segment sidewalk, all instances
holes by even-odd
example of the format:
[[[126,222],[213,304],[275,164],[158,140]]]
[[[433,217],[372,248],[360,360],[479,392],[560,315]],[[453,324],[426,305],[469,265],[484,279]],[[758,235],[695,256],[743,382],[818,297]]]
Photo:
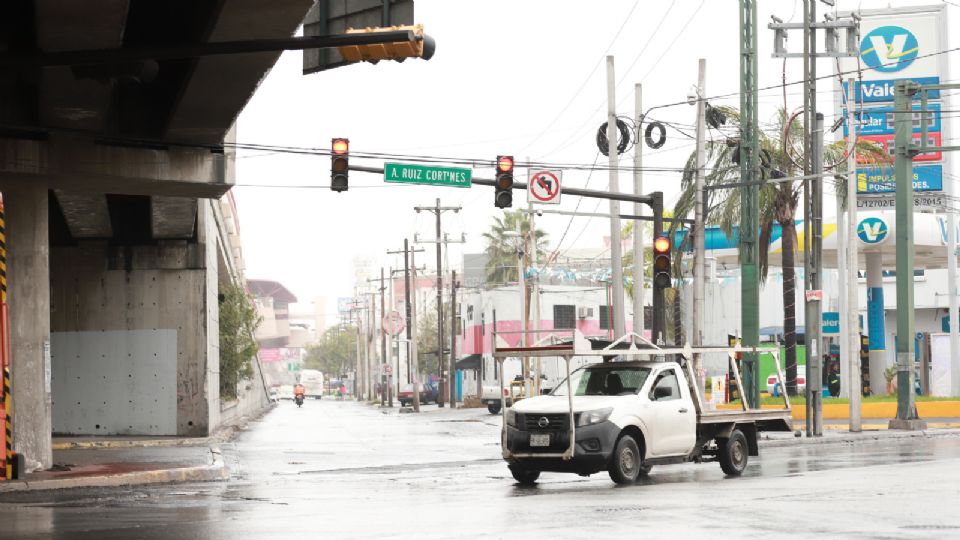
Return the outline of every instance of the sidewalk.
[[[144,446],[138,443],[149,443],[150,440],[140,441],[128,438],[118,438],[112,441],[102,439],[98,448],[55,449],[53,453],[54,467],[48,470],[25,474],[25,479],[0,482],[0,494],[13,492],[163,483],[227,480],[231,472],[224,462],[219,447],[205,444],[206,439],[200,439],[198,445],[190,445],[189,440],[179,439],[176,447]]]
[[[13,492],[185,482],[224,481],[229,479],[231,471],[221,452],[221,445],[230,441],[245,426],[241,424],[222,426],[209,437],[161,437],[139,436],[75,437],[53,437],[53,465],[52,469],[26,474],[22,480],[0,481],[0,495]],[[254,419],[238,419],[239,423]]]

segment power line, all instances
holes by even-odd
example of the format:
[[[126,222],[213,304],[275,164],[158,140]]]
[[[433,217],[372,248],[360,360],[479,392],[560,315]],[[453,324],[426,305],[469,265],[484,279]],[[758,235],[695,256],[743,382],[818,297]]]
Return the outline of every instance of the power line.
[[[636,0],[633,5],[630,11],[617,31],[602,55],[590,72],[567,103],[546,127],[529,143],[521,149],[518,153],[522,153],[528,148],[534,144],[559,120],[580,94],[603,61],[616,41],[635,11],[641,0]]]

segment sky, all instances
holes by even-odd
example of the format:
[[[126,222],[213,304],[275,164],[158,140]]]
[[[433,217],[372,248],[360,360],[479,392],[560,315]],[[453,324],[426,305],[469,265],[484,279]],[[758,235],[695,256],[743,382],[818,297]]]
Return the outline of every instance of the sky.
[[[680,189],[680,172],[695,145],[692,138],[696,109],[685,100],[697,80],[698,58],[707,60],[706,93],[711,104],[739,106],[738,2],[734,0],[608,0],[589,2],[567,0],[416,0],[416,19],[437,42],[436,55],[429,61],[362,63],[304,76],[300,51],[285,52],[238,118],[238,143],[329,150],[331,137],[349,137],[351,151],[470,160],[475,177],[492,178],[496,155],[514,155],[516,160],[588,166],[607,163],[598,152],[594,136],[607,115],[606,55],[614,55],[617,114],[634,117],[635,84],[642,84],[642,105],[649,118],[673,123],[663,148],[643,148],[643,169],[644,192],[663,191],[667,208],[673,205]],[[327,297],[326,313],[335,313],[335,299],[353,294],[355,256],[372,260],[376,266],[402,268],[402,258],[385,252],[402,249],[404,238],[434,239],[435,220],[430,212],[415,213],[414,206],[431,206],[439,198],[444,206],[461,206],[461,212],[443,214],[443,230],[453,238],[466,237],[466,244],[450,244],[449,261],[458,267],[462,254],[483,251],[483,234],[501,211],[494,207],[492,187],[450,188],[385,184],[381,175],[351,171],[349,192],[335,193],[329,190],[330,157],[243,149],[238,153],[236,197],[248,278],[279,280],[298,297],[305,311],[316,296]],[[787,22],[802,22],[802,0],[759,1],[759,87],[775,87],[760,92],[760,123],[770,122],[779,106],[793,111],[803,104],[802,85],[778,86],[802,80],[802,59],[772,59],[773,31],[766,28],[772,14]],[[546,230],[551,249],[600,247],[611,231],[608,219],[546,215],[537,218],[537,227]],[[608,190],[609,172],[563,168],[563,186]],[[839,11],[936,4],[933,0],[889,2],[836,0]],[[559,209],[609,213],[609,202],[562,195]],[[834,85],[825,82],[819,86],[818,102],[828,125],[834,121]],[[633,171],[619,171],[620,191],[633,192]],[[431,243],[417,261],[434,268],[434,248]],[[352,157],[351,165],[381,166],[383,161]],[[790,35],[789,50],[803,51],[799,33]],[[960,1],[947,4],[950,19],[960,16]],[[633,165],[633,149],[619,157],[623,166]],[[820,60],[817,73],[832,72],[831,61]],[[526,205],[526,194],[515,192],[514,208]],[[517,168],[517,181],[526,181],[527,171]],[[819,14],[834,9],[818,2]],[[952,72],[960,56],[951,54]]]

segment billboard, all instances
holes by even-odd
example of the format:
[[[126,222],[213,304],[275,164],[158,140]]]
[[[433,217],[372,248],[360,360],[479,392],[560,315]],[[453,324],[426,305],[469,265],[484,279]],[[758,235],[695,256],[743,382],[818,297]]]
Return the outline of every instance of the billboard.
[[[841,58],[837,64],[838,73],[836,110],[844,119],[843,134],[845,139],[850,133],[846,123],[846,111],[849,100],[857,113],[856,130],[859,138],[875,142],[890,154],[894,156],[894,86],[897,80],[909,79],[922,85],[936,84],[948,80],[947,55],[940,53],[946,49],[946,8],[942,5],[861,11],[859,57]],[[915,158],[913,185],[916,192],[935,192],[944,190],[943,175],[949,171],[949,154],[938,153],[921,154]],[[895,189],[892,161],[888,167],[857,166],[858,193],[871,194],[893,193]],[[950,109],[941,101],[947,98],[937,91],[928,93],[929,103],[928,143],[939,145],[943,139],[948,139],[948,126],[941,120],[941,111]],[[854,96],[847,96],[846,80],[849,76],[857,78]],[[919,139],[920,115],[918,111],[913,116],[914,141]],[[919,111],[919,102],[912,109]],[[841,88],[839,79],[845,82]]]

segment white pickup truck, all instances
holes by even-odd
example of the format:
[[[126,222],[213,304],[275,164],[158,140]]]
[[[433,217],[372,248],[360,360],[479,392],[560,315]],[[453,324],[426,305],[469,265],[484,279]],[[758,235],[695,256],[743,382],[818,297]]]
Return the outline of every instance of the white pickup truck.
[[[576,473],[585,476],[606,470],[615,483],[630,483],[649,472],[654,465],[687,462],[718,461],[726,475],[739,475],[745,468],[749,457],[758,455],[757,431],[791,431],[790,408],[785,399],[783,409],[704,410],[699,393],[691,383],[692,369],[684,358],[697,351],[688,348],[663,351],[655,355],[649,351],[617,351],[621,360],[590,364],[575,371],[550,394],[522,400],[503,412],[502,453],[514,478],[521,484],[533,484],[543,471]],[[566,358],[590,352],[552,348],[547,354],[562,353]],[[671,353],[680,356],[680,362],[662,360]],[[536,351],[525,349],[525,354],[537,355]],[[505,349],[500,355],[517,354]]]

